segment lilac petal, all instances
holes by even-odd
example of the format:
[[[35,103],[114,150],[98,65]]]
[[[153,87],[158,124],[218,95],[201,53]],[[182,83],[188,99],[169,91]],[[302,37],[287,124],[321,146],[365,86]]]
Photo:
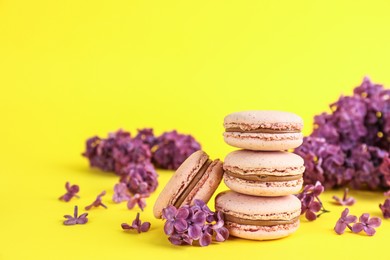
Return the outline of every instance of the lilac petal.
[[[224,227],[221,228],[216,231],[216,238],[215,236],[216,241],[221,242],[225,241],[229,236],[229,231]]]
[[[372,227],[368,226],[364,226],[363,228],[365,233],[370,236],[373,236],[376,232],[376,230]]]
[[[131,198],[128,202],[127,205],[128,209],[133,209],[135,206],[137,202],[135,199]]]
[[[182,245],[182,239],[181,241],[180,237],[175,236],[171,236],[167,239],[174,245]]]
[[[195,213],[193,217],[192,218],[192,222],[196,224],[203,224],[206,220],[206,214],[204,212],[198,211],[200,212]]]
[[[355,204],[356,200],[353,198],[351,197],[349,198],[344,201],[344,205],[351,206]]]
[[[310,210],[314,212],[316,212],[320,211],[322,206],[321,205],[319,202],[315,201],[313,201],[309,206]]]
[[[90,210],[92,208],[93,204],[87,206],[86,205],[85,210]]]
[[[183,235],[182,238],[183,242],[189,245],[192,245],[193,241],[193,239],[192,239],[188,236],[187,235]]]
[[[168,207],[163,209],[163,217],[168,220],[170,220],[174,219],[174,218],[176,214],[177,210],[174,206],[171,205],[169,206]]]
[[[189,211],[187,208],[182,208],[184,207],[178,209],[176,214],[176,218],[182,219],[186,219],[189,215],[190,212]]]
[[[126,223],[122,223],[121,225],[122,229],[126,230],[127,229],[133,229],[133,227],[132,227]]]
[[[338,222],[337,220],[336,226],[335,224],[334,230],[336,233],[340,235],[343,234],[347,226],[346,224],[339,220]]]
[[[359,221],[363,223],[367,223],[369,219],[369,215],[370,216],[368,213],[365,213],[360,216]]]
[[[353,225],[352,228],[352,232],[357,233],[361,232],[363,230],[364,226],[362,223],[357,223]]]
[[[188,227],[188,224],[186,220],[184,219],[176,219],[175,223],[174,224],[175,229],[180,233],[185,231]]]
[[[82,218],[78,218],[76,222],[78,223],[76,224],[84,224],[88,222],[88,219],[84,217]]]
[[[64,215],[64,218],[70,219],[68,218],[73,218],[73,216],[69,215]]]
[[[149,222],[144,222],[141,226],[141,228],[140,228],[142,232],[146,232],[150,229],[151,225],[151,223]]]
[[[374,217],[372,218],[368,221],[368,225],[371,227],[379,227],[381,224],[381,219],[377,217]]]
[[[77,224],[77,220],[73,218],[66,220],[63,222],[65,226],[66,225],[73,225]]]
[[[211,236],[210,234],[206,232],[207,233],[203,233],[203,234],[199,240],[200,247],[201,246],[208,246],[211,242],[212,237]]]
[[[347,208],[345,208],[341,215],[342,219],[343,218],[347,217],[349,213],[349,209]]]
[[[314,221],[317,217],[317,215],[313,212],[309,210],[307,211],[306,212],[305,217],[310,221]]]
[[[83,213],[83,214],[78,217],[80,218],[86,218],[88,215],[88,213]]]
[[[200,238],[201,234],[201,227],[198,225],[191,225],[188,229],[188,233],[189,237],[195,240],[198,240]]]
[[[164,231],[166,235],[172,235],[174,231],[174,227],[173,222],[169,221],[167,221],[164,226]]]
[[[351,215],[347,216],[345,219],[344,217],[344,222],[348,224],[353,223],[357,221],[357,217],[353,215]]]

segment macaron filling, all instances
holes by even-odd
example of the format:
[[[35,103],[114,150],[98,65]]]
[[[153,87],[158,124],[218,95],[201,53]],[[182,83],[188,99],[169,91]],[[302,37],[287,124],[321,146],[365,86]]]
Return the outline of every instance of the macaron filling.
[[[195,175],[187,187],[182,187],[178,189],[184,189],[183,191],[172,204],[178,209],[189,195],[196,185],[201,179],[204,174],[212,162],[212,160],[208,159],[199,170]]]
[[[300,180],[301,179],[303,175],[302,174],[290,175],[281,176],[277,175],[255,174],[248,174],[242,175],[244,174],[239,174],[229,171],[225,171],[225,174],[232,177],[241,179],[249,181],[266,182],[284,182],[289,181]]]
[[[298,221],[299,217],[299,216],[294,218],[290,220],[259,220],[245,219],[233,216],[228,214],[224,214],[224,218],[226,222],[236,223],[237,224],[244,225],[263,226],[270,226],[281,225],[292,224]]]
[[[301,131],[297,129],[298,130],[283,130],[267,129],[263,129],[263,128],[248,130],[244,130],[240,128],[227,128],[226,127],[225,132],[232,132],[249,133],[267,133],[276,134],[293,133],[300,133]]]

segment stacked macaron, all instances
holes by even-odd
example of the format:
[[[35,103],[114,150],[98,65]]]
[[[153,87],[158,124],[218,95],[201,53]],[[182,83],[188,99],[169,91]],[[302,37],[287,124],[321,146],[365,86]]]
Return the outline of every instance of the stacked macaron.
[[[297,147],[302,144],[302,132],[303,122],[300,117],[292,113],[277,111],[245,111],[231,114],[225,117],[224,124],[225,129],[224,138],[225,142],[232,146],[244,149],[231,152],[226,157],[223,164],[224,174],[224,182],[231,190],[220,193],[216,198],[215,203],[216,210],[222,211],[225,215],[225,224],[231,235],[248,239],[263,240],[274,239],[284,237],[296,231],[299,225],[299,217],[301,210],[301,202],[293,195],[300,191],[303,182],[302,175],[304,171],[304,162],[302,158],[295,154],[286,151]]]

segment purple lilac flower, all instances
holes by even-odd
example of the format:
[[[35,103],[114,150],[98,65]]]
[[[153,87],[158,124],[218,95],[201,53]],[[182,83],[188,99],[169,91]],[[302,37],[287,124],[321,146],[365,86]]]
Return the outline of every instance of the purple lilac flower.
[[[134,139],[139,140],[140,140],[150,148],[148,149],[152,149],[152,147],[156,144],[157,140],[158,139],[154,136],[153,129],[151,128],[146,128],[142,129],[137,129],[138,133]]]
[[[143,210],[146,206],[146,201],[145,199],[149,197],[149,194],[140,194],[136,193],[138,194],[130,195],[130,197],[127,204],[128,209],[133,209],[135,206],[136,204],[143,212]]]
[[[127,201],[131,198],[131,194],[130,194],[126,184],[121,182],[114,185],[114,192],[112,200],[116,203],[121,203],[119,202]]]
[[[126,223],[122,223],[121,226],[123,230],[135,230],[139,233],[143,232],[147,232],[150,228],[151,227],[151,223],[150,222],[146,222],[142,223],[142,222],[139,217],[140,217],[140,213],[137,213],[135,221],[134,219],[131,226]]]
[[[184,161],[189,156],[196,151],[201,149],[200,144],[190,135],[185,135],[177,133],[175,130],[170,132],[166,132],[157,138],[155,147],[153,147],[154,151],[153,156],[153,161],[156,166],[165,169],[172,169],[176,170]]]
[[[323,214],[329,212],[329,211],[325,209],[319,197],[322,192],[324,191],[324,187],[322,185],[318,180],[314,185],[309,184],[304,186],[302,192],[296,195],[297,197],[301,202],[301,215],[305,214],[306,219],[310,221],[312,221],[316,219],[322,215]],[[321,212],[322,213],[317,214],[320,210]]]
[[[363,230],[367,235],[372,236],[376,233],[376,232],[375,228],[380,226],[381,224],[381,219],[377,217],[374,217],[370,218],[370,215],[367,213],[363,214],[362,214],[359,219],[360,223],[356,223],[352,226],[352,230],[354,233],[358,233],[362,231]]]
[[[382,85],[372,83],[368,78],[364,78],[360,86],[356,87],[352,96],[341,96],[338,101],[330,105],[332,113],[323,113],[314,117],[314,129],[310,137],[305,137],[302,145],[294,151],[304,159],[306,169],[304,175],[304,184],[313,184],[318,180],[327,188],[349,186],[355,189],[377,189],[390,187],[390,159],[388,151],[390,150],[390,90],[384,89]]]
[[[379,206],[383,214],[383,217],[386,219],[390,218],[390,199],[386,199],[383,205],[381,204],[379,204]]]
[[[336,201],[335,203],[339,205],[346,206],[351,206],[355,204],[356,200],[352,197],[348,197],[348,193],[349,189],[347,188],[345,188],[343,197],[341,198],[340,198],[336,196],[331,197]]]
[[[79,186],[77,185],[73,185],[71,186],[69,182],[66,182],[65,187],[67,192],[58,199],[62,200],[66,202],[68,202],[74,197],[80,198],[79,197],[77,194],[79,191]]]
[[[352,215],[348,215],[349,213],[349,209],[347,208],[345,208],[336,224],[334,228],[335,232],[340,235],[344,233],[344,232],[347,227],[351,230],[352,230],[352,228],[350,224],[356,222],[357,218],[357,217]]]
[[[64,215],[64,218],[68,219],[64,221],[64,225],[71,225],[80,224],[84,224],[88,222],[88,217],[87,219],[88,213],[84,213],[79,216],[78,215],[78,208],[76,205],[74,208],[74,214],[73,216],[69,215]]]
[[[212,212],[202,200],[195,200],[194,205],[190,206],[186,205],[181,207],[178,209],[171,205],[163,209],[163,217],[166,221],[164,227],[164,232],[169,236],[168,239],[173,245],[181,245],[185,244],[192,245],[194,241],[198,242],[200,246],[207,246],[212,242],[212,238],[215,236],[216,241],[220,242],[224,241],[228,238],[229,234],[228,230],[224,226],[223,212]]]
[[[126,183],[128,190],[133,194],[139,193],[140,194],[149,194],[155,191],[158,185],[158,179],[157,181],[158,176],[152,164],[149,163],[139,164],[130,163],[123,169],[121,177],[120,182]]]
[[[102,203],[102,198],[106,193],[106,191],[102,191],[96,198],[94,202],[91,204],[85,207],[85,210],[89,210],[93,207],[97,207],[101,206],[105,208],[107,208],[107,206]]]

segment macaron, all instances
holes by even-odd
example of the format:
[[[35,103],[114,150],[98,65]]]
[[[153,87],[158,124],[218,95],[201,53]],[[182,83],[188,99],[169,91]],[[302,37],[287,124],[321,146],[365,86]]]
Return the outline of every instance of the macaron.
[[[267,110],[255,110],[253,111],[247,111],[237,112],[227,115],[224,119],[224,126],[225,130],[224,135],[224,139],[226,143],[232,146],[244,149],[269,151],[286,150],[298,147],[302,144],[303,136],[301,132],[303,125],[303,121],[298,115],[287,112]]]
[[[163,189],[159,195],[154,205],[153,211],[155,218],[161,218],[163,209],[168,206],[172,205],[178,208],[184,205],[189,205],[193,204],[194,200],[199,199],[207,203],[216,190],[222,179],[223,173],[223,164],[219,159],[213,160],[209,159],[209,156],[203,151],[199,150],[188,157],[179,167]]]
[[[230,191],[226,191],[217,195],[215,201],[215,206],[216,210],[224,212],[225,226],[229,231],[230,235],[246,239],[259,240],[270,240],[285,237],[295,232],[298,228],[300,223],[299,218],[301,211],[301,205],[300,200],[293,195],[278,197],[259,197],[246,195]]]
[[[245,150],[238,150],[230,153],[226,156],[223,164],[224,172],[224,182],[231,190],[245,194],[259,196],[281,196],[298,193],[301,189],[303,183],[304,161],[300,156],[293,153],[279,151],[275,152],[255,151]]]

